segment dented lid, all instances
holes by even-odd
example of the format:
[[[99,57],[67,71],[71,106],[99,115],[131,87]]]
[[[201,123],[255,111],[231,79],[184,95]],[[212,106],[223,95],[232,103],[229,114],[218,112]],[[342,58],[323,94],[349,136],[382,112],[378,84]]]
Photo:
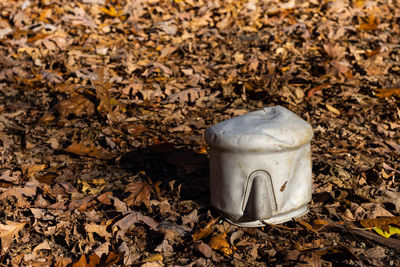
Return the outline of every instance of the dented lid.
[[[296,148],[309,142],[313,135],[313,131],[311,125],[289,110],[281,106],[275,106],[273,107],[267,107],[261,110],[253,112],[224,121],[207,129],[205,133],[205,140],[211,147],[229,150],[240,151],[278,151]]]

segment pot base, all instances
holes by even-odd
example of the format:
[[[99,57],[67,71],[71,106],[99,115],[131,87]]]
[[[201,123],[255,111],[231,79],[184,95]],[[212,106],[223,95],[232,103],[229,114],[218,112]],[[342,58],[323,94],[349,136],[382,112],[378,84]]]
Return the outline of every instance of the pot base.
[[[242,227],[260,227],[265,226],[269,224],[278,224],[283,223],[289,221],[294,218],[300,217],[308,213],[309,209],[308,210],[308,205],[304,205],[297,209],[283,214],[279,214],[275,216],[265,220],[259,220],[248,222],[236,222],[229,219],[225,216],[224,217],[228,222],[234,225]]]

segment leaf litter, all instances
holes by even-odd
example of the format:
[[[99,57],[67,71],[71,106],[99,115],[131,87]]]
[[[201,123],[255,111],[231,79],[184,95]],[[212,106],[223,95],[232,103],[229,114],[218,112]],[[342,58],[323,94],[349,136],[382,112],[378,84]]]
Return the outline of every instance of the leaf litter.
[[[400,264],[397,254],[399,247],[399,129],[399,38],[398,15],[400,7],[396,1],[225,1],[120,1],[98,0],[68,1],[0,1],[0,213],[1,265],[94,266],[128,265],[143,266],[232,266],[353,265],[395,266]],[[311,123],[314,129],[313,150],[313,200],[306,216],[281,225],[267,225],[258,229],[241,229],[224,221],[209,203],[207,148],[202,136],[206,128],[229,118],[276,104],[284,105]]]

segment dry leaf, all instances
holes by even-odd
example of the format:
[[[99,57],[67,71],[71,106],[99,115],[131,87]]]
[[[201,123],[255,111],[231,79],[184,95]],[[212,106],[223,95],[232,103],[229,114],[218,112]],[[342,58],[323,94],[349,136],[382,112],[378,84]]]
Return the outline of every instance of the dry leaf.
[[[199,241],[195,243],[195,245],[196,249],[204,255],[204,257],[209,258],[211,258],[212,254],[212,248],[207,244],[201,241]]]
[[[106,151],[90,145],[85,145],[86,141],[82,141],[78,143],[76,142],[72,143],[71,145],[64,149],[64,151],[78,155],[83,156],[87,156],[94,157],[98,159],[110,159],[114,157],[115,155],[114,153]]]
[[[33,186],[29,186],[24,187],[15,187],[7,189],[3,192],[0,195],[0,200],[4,199],[8,197],[12,196],[16,197],[18,201],[20,206],[24,205],[28,206],[29,205],[29,201],[28,203],[23,196],[30,197],[35,196],[37,188]]]
[[[93,115],[95,113],[95,109],[94,105],[90,100],[86,98],[81,95],[76,95],[74,96],[73,96],[69,99],[63,100],[60,102],[55,106],[56,110],[58,111],[62,118],[66,118],[70,115],[74,115],[78,117],[85,116],[83,115],[89,116]]]
[[[393,95],[395,95],[400,96],[400,88],[394,88],[390,89],[377,89],[377,91],[376,96],[380,98],[391,97]]]
[[[12,183],[18,183],[21,172],[16,171],[11,174],[11,170],[7,170],[1,174],[0,179],[0,180]]]
[[[363,227],[367,228],[371,228],[378,232],[380,234],[385,236],[386,237],[384,232],[389,233],[388,237],[389,236],[391,235],[392,230],[392,234],[397,233],[398,229],[393,227],[391,228],[390,229],[391,225],[395,225],[400,226],[400,216],[396,216],[398,217],[384,217],[372,219],[369,219],[361,220],[360,223]]]
[[[37,251],[42,250],[51,250],[51,247],[47,239],[45,240],[41,243],[38,245],[32,250],[33,254],[37,254]]]
[[[6,221],[6,224],[0,224],[0,236],[2,248],[1,254],[4,255],[4,254],[8,249],[13,240],[17,237],[17,236],[20,230],[21,231],[26,223],[22,223],[10,221]]]
[[[192,237],[194,242],[202,239],[210,235],[213,231],[213,227],[215,224],[219,219],[219,217],[217,218],[209,220],[211,221],[203,228],[199,229],[194,233]]]
[[[128,231],[130,227],[136,223],[143,223],[147,225],[153,229],[153,230],[157,230],[158,225],[159,225],[155,220],[150,217],[146,216],[139,212],[131,211],[130,213],[120,220],[116,222],[113,226],[113,232],[118,231],[117,236],[118,237],[122,237]]]
[[[21,168],[23,172],[23,174],[27,176],[28,178],[32,178],[35,174],[41,171],[46,168],[46,164],[25,164],[21,166]]]
[[[328,104],[326,104],[326,107],[328,110],[336,115],[340,115],[340,111],[332,106]]]
[[[211,93],[209,89],[191,88],[176,93],[168,97],[166,103],[171,103],[178,102],[183,104],[188,102],[193,103],[198,99],[207,95]]]
[[[130,194],[125,200],[128,206],[140,206],[143,202],[150,212],[151,210],[150,199],[151,193],[154,193],[152,186],[147,183],[141,182],[133,182],[129,184],[125,187],[125,192],[129,192]]]
[[[107,240],[112,236],[111,233],[107,232],[107,225],[90,224],[86,224],[85,227],[86,232],[91,233],[95,233],[103,237]]]
[[[376,30],[378,28],[379,20],[376,18],[375,18],[374,14],[370,14],[372,15],[369,15],[365,22],[359,25],[359,30],[370,31]]]
[[[229,256],[233,254],[233,252],[236,248],[235,247],[231,247],[229,243],[227,242],[226,238],[227,234],[226,233],[222,233],[212,237],[209,243],[212,249],[217,250],[218,250]]]
[[[160,261],[162,262],[164,258],[163,258],[162,254],[158,253],[158,254],[153,255],[144,259],[142,262],[155,262]]]
[[[106,184],[104,179],[100,178],[98,179],[92,179],[91,181],[85,182],[87,181],[78,180],[78,184],[82,185],[81,186],[81,192],[93,195],[97,195],[101,193],[101,191],[105,188]]]

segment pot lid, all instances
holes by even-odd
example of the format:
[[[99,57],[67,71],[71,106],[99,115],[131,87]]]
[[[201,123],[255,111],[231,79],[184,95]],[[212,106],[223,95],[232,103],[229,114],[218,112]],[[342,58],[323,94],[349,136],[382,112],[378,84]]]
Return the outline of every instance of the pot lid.
[[[313,131],[311,125],[289,110],[281,106],[276,106],[272,107],[267,107],[261,110],[256,111],[224,121],[207,129],[205,133],[205,141],[212,147],[228,150],[239,151],[250,151],[255,152],[260,151],[277,151],[293,149],[309,142],[313,135]]]

